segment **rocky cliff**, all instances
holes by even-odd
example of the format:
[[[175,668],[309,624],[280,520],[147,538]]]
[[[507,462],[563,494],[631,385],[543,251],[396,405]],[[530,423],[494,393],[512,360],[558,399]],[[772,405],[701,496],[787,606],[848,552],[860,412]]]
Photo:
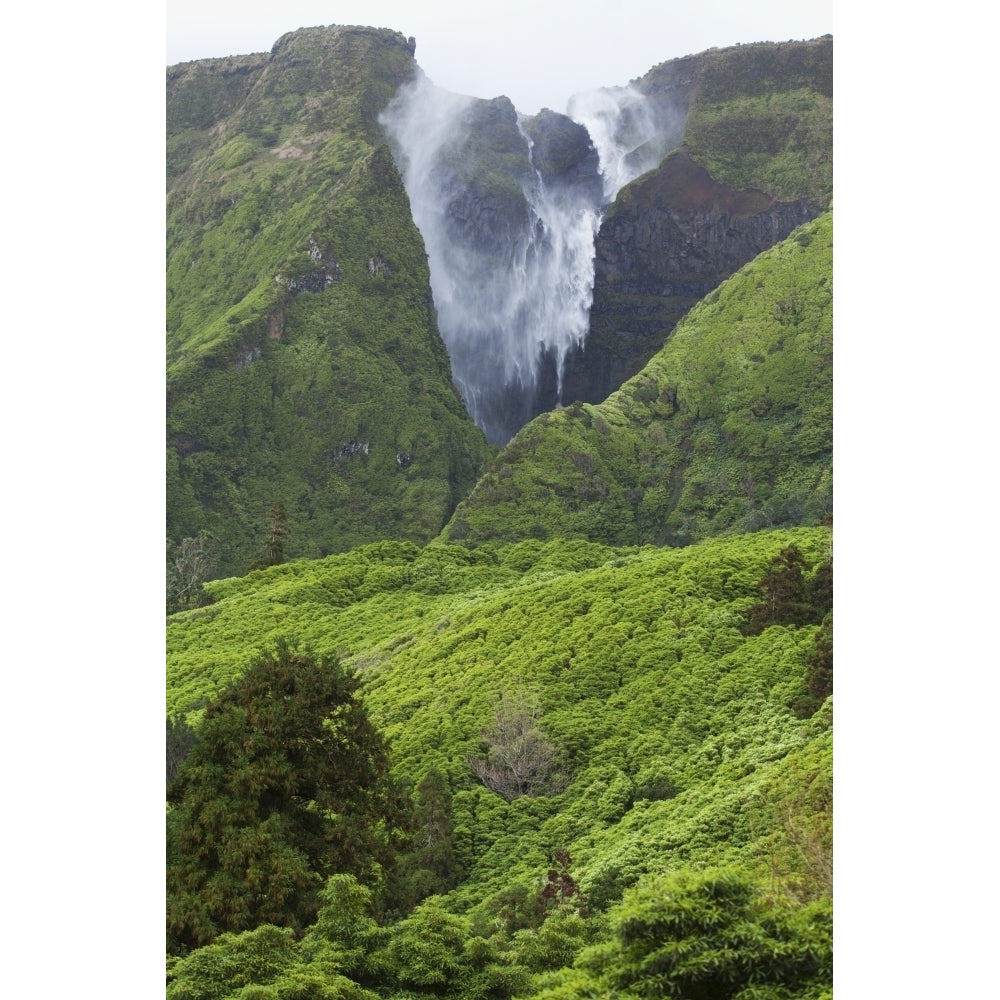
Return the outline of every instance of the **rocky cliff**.
[[[784,203],[759,190],[737,191],[717,181],[682,148],[669,155],[660,168],[623,191],[602,225],[595,244],[594,295],[586,343],[566,360],[563,399],[598,403],[643,368],[686,312],[744,264],[786,237],[793,229],[818,215],[823,206],[809,198]]]
[[[492,442],[502,446],[532,417],[574,400],[598,403],[644,366],[691,307],[744,264],[823,211],[831,201],[832,37],[811,41],[739,46],[666,61],[631,83],[573,96],[564,115],[547,110],[534,117],[519,116],[507,98],[479,101],[447,95],[427,83],[405,87],[383,118],[428,250],[438,318],[464,401]]]
[[[592,267],[593,239],[604,197],[599,158],[585,127],[549,110],[530,119],[519,115],[509,99],[480,100],[449,94],[422,77],[402,89],[380,118],[406,185],[414,217],[427,247],[437,319],[465,405],[493,444],[504,445],[523,424],[555,402],[539,396],[539,386],[546,376],[557,383],[566,350],[585,336]]]

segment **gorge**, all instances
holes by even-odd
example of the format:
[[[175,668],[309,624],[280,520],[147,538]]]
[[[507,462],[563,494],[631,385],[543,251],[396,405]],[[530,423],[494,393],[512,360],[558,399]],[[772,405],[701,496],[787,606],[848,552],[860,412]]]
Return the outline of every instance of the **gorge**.
[[[484,101],[443,92],[421,74],[402,88],[379,119],[391,142],[428,255],[439,329],[449,351],[455,380],[470,413],[494,445],[503,446],[532,416],[573,401],[599,402],[646,363],[686,311],[744,263],[819,213],[824,203],[818,198],[779,199],[758,189],[738,190],[716,180],[683,149],[686,120],[699,67],[694,58],[656,68],[634,85],[611,87],[572,96],[565,116],[546,109],[534,117],[521,116],[506,98]],[[636,181],[626,203],[614,206],[620,191]]]

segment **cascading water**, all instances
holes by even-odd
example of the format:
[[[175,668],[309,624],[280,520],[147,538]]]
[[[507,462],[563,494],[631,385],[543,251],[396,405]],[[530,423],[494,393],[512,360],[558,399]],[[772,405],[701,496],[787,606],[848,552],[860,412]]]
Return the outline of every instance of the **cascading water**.
[[[523,291],[525,302],[525,329],[535,331],[540,352],[554,355],[557,382],[556,389],[557,401],[561,402],[563,372],[566,355],[571,348],[582,346],[587,332],[594,280],[594,240],[600,224],[601,208],[585,190],[559,185],[547,184],[541,170],[534,163],[534,142],[523,129],[523,119],[519,119],[519,130],[527,143],[528,157],[535,173],[535,183],[523,190],[531,211],[528,241],[528,258],[532,266],[526,271]]]
[[[645,96],[632,87],[611,87],[573,95],[568,101],[567,116],[586,128],[599,155],[605,205],[612,203],[622,187],[658,164],[667,150],[654,140],[664,133],[654,108]]]
[[[414,219],[427,248],[439,329],[449,352],[454,379],[471,414],[493,444],[504,445],[528,419],[561,401],[563,368],[569,351],[582,347],[588,328],[594,281],[594,243],[603,212],[624,184],[654,164],[634,152],[657,133],[652,117],[644,112],[644,98],[625,87],[574,97],[570,111],[586,132],[568,118],[548,111],[532,118],[519,117],[506,99],[487,102],[442,91],[422,76],[402,88],[380,118],[402,172]],[[537,155],[540,138],[547,154]]]

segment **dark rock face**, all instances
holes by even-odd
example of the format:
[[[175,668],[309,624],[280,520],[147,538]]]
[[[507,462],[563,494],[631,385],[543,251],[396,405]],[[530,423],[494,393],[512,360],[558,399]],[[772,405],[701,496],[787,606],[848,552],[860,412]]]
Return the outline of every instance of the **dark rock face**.
[[[503,259],[529,222],[529,209],[522,190],[531,182],[532,172],[524,139],[518,129],[516,110],[507,98],[501,97],[488,101],[471,101],[466,108],[454,114],[453,135],[436,153],[430,163],[427,184],[436,191],[450,241],[475,258],[484,255],[492,259]]]
[[[811,201],[779,202],[761,191],[736,191],[716,181],[682,149],[669,156],[657,171],[640,179],[623,192],[602,225],[595,244],[595,280],[589,332],[584,347],[567,358],[562,399],[599,403],[639,371],[662,346],[679,320],[696,303],[747,262],[820,213],[822,206]]]
[[[545,184],[564,187],[585,188],[589,191],[588,197],[596,204],[600,203],[602,188],[599,172],[599,156],[585,127],[565,116],[544,108],[538,115],[524,119],[523,130],[531,142],[531,162]]]

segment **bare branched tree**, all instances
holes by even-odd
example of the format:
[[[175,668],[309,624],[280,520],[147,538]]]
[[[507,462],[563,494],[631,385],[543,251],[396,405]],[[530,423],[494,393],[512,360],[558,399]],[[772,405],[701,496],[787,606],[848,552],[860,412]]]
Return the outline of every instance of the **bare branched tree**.
[[[471,768],[484,785],[510,801],[522,795],[539,793],[552,790],[555,766],[555,752],[539,726],[540,708],[537,701],[519,682],[515,690],[502,692],[494,709],[492,722],[481,732],[488,749],[485,755],[474,755],[469,758]]]
[[[213,565],[210,553],[210,536],[205,532],[200,532],[195,538],[184,538],[178,546],[173,546],[168,542],[167,550],[168,554],[166,581],[167,613],[197,606],[202,600],[201,585],[208,580],[213,569]]]

